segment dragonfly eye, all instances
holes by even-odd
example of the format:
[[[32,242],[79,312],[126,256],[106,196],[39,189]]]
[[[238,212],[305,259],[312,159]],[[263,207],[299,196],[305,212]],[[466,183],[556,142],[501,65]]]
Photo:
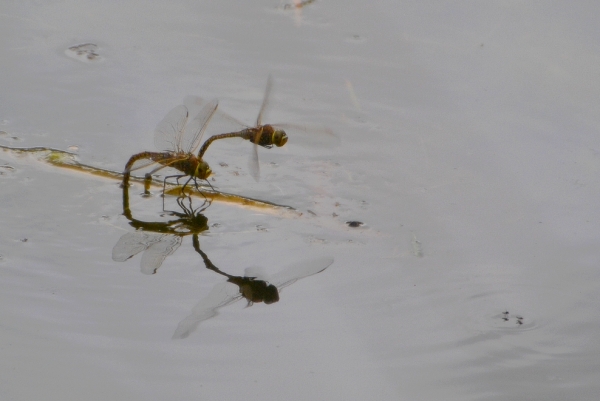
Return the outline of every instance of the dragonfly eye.
[[[278,147],[284,146],[287,143],[288,137],[284,130],[275,130],[273,134],[273,143]]]

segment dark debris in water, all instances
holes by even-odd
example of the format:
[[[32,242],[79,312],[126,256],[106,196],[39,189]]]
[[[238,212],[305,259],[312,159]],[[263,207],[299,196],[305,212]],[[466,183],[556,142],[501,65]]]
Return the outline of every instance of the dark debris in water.
[[[507,310],[503,312],[502,311],[501,317],[502,321],[520,326],[524,324],[524,317],[520,315],[511,315]]]
[[[0,165],[0,174],[4,174],[4,172],[6,172],[11,171],[11,172],[15,171],[15,169],[14,167],[7,164],[3,164],[5,165]]]
[[[85,43],[83,44],[75,45],[70,47],[65,51],[66,55],[76,60],[89,63],[99,61],[102,59],[97,51],[98,47],[96,44],[90,43]]]
[[[360,227],[364,225],[364,223],[359,221],[347,221],[346,224],[350,227],[355,228]]]

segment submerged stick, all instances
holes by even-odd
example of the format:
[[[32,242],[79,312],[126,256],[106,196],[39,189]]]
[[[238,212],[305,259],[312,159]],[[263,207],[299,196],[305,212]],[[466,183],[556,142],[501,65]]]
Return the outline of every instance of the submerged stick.
[[[119,181],[123,181],[123,173],[106,169],[99,168],[81,163],[76,160],[76,154],[71,152],[47,147],[34,147],[26,148],[12,147],[0,145],[0,149],[18,154],[33,154],[40,160],[57,167],[85,173],[104,178],[114,179]],[[214,200],[249,207],[253,207],[261,209],[272,209],[285,210],[297,213],[295,208],[285,205],[281,205],[266,201],[218,191],[206,187],[202,187],[202,194],[194,188],[186,187],[187,195],[201,197],[204,195]],[[178,190],[180,186],[167,183],[166,194],[181,193]],[[164,184],[162,180],[152,179],[151,186],[162,188]],[[146,183],[146,177],[131,176],[131,181],[142,183]]]

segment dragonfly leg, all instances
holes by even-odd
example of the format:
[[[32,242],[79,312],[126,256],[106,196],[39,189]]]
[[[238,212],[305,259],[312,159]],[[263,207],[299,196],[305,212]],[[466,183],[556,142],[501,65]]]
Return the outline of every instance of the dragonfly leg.
[[[188,216],[194,215],[196,211],[193,208],[192,201],[190,196],[184,196],[178,198],[178,202],[180,206]],[[190,206],[186,206],[183,202],[184,198],[188,200],[188,205]]]
[[[205,200],[202,206],[194,212],[200,213],[204,212],[212,203],[212,200],[206,199]]]
[[[183,199],[186,197],[181,196],[176,198],[178,199],[176,200],[181,209],[183,210],[185,214],[188,214],[188,210],[186,206],[183,203]]]
[[[199,187],[198,185],[197,178],[195,177],[190,178],[194,180],[194,185],[197,191],[203,196],[204,200],[203,206],[200,207],[203,207],[208,201],[208,206],[204,207],[202,210],[202,211],[206,209],[210,205],[212,201],[208,199]],[[189,183],[189,180],[188,181]]]
[[[163,185],[163,190],[162,194],[163,200],[163,212],[165,209],[164,210],[165,203],[164,205],[165,199],[164,201],[166,189],[166,183],[167,179],[171,178],[175,178],[178,185],[179,183],[179,178],[187,176],[185,175],[173,175],[171,176],[167,176],[164,178]],[[183,189],[182,192],[183,194]]]
[[[190,176],[190,177],[185,183],[181,189],[182,194],[186,195],[185,194],[185,191],[184,193],[185,188],[189,182],[193,179],[195,178],[192,176]]]
[[[217,192],[211,184],[207,178],[206,180],[205,180],[213,192]]]
[[[163,189],[163,197],[166,190],[166,183],[167,179],[171,178],[175,178],[178,185],[179,185],[179,179],[183,177],[184,177],[188,176],[184,174],[182,175],[178,175],[166,176],[164,180]],[[187,186],[187,181],[184,185],[182,189],[182,194],[185,187],[186,184]],[[188,181],[189,183],[189,180]]]

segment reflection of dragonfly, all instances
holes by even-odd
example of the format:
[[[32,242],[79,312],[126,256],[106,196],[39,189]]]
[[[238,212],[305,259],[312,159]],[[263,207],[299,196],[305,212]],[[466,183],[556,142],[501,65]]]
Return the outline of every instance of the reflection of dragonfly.
[[[270,94],[272,89],[272,77],[269,76],[262,103],[257,119],[255,127],[249,127],[230,116],[220,112],[221,122],[227,122],[231,123],[231,127],[237,131],[215,135],[206,140],[199,151],[198,157],[202,158],[205,153],[212,142],[219,139],[230,138],[241,138],[254,143],[254,150],[249,162],[250,173],[258,182],[260,175],[258,159],[258,146],[269,149],[274,146],[281,147],[287,143],[288,137],[284,129],[319,134],[317,138],[311,138],[311,142],[317,146],[326,146],[336,144],[339,139],[328,129],[323,129],[311,128],[307,130],[306,127],[292,124],[270,124],[262,125],[262,119],[269,103]],[[201,103],[201,100],[197,98],[192,98],[197,102]]]
[[[182,188],[182,194],[189,181],[193,179],[197,189],[197,178],[206,180],[212,172],[208,164],[203,161],[201,155],[195,157],[194,153],[198,147],[209,122],[217,108],[217,100],[208,103],[188,124],[188,110],[186,106],[180,105],[171,110],[167,115],[157,126],[154,139],[156,148],[161,152],[142,152],[131,156],[125,167],[123,181],[123,186],[127,186],[131,172],[154,164],[159,165],[146,174],[145,192],[148,193],[152,174],[165,167],[170,167],[180,171],[184,174],[165,177],[165,186],[167,178],[179,178],[191,176]]]
[[[327,257],[304,261],[287,267],[267,280],[263,277],[262,279],[248,269],[245,276],[233,276],[223,272],[214,265],[200,248],[198,240],[195,236],[193,240],[195,249],[202,257],[207,268],[216,272],[228,278],[226,282],[216,285],[209,294],[194,307],[191,314],[179,323],[173,337],[178,339],[188,337],[201,322],[217,315],[219,308],[229,305],[243,298],[247,300],[249,306],[257,302],[263,302],[267,305],[279,301],[279,291],[300,279],[323,271],[333,263],[333,258]]]
[[[169,211],[170,216],[176,216],[177,219],[161,222],[146,222],[132,218],[128,203],[124,203],[124,214],[130,221],[130,225],[134,227],[137,231],[124,234],[113,248],[112,257],[114,261],[123,262],[143,251],[141,262],[141,271],[145,274],[155,274],[166,258],[177,250],[181,244],[183,237],[191,234],[197,239],[197,234],[208,229],[208,220],[202,213],[206,208],[207,201],[203,204],[204,208],[193,209],[190,197],[183,198],[181,197],[176,199],[183,212]],[[189,200],[189,206],[184,205],[184,199]],[[129,199],[125,195],[124,200]]]

